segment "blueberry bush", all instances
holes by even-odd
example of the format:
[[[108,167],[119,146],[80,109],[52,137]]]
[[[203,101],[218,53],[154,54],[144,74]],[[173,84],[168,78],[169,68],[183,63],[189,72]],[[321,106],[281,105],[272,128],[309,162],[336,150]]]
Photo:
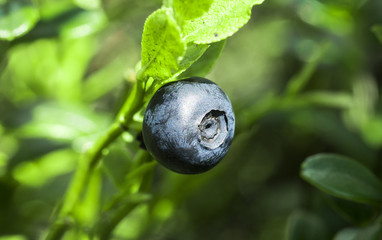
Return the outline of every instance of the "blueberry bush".
[[[379,94],[382,82],[382,2],[369,0],[359,1],[344,0],[324,1],[294,0],[289,1],[237,0],[127,0],[0,0],[0,240],[55,239],[175,239],[344,240],[378,240],[382,238],[382,102]],[[160,165],[146,148],[142,128],[149,102],[162,86],[175,86],[182,79],[206,77],[219,85],[230,99],[235,113],[235,135],[228,153],[220,163],[199,171],[182,164],[181,171],[174,172],[161,165],[168,160],[157,155]],[[205,135],[210,139],[214,125],[206,123],[215,119],[219,124],[230,122],[215,108],[203,119],[198,111],[217,102],[210,100],[196,109]],[[188,109],[177,100],[170,106]]]

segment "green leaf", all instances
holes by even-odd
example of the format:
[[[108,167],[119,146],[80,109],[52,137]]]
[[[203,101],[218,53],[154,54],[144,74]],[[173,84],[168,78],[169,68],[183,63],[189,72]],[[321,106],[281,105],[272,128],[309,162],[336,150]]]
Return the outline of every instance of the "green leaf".
[[[347,228],[340,231],[335,235],[334,240],[355,240],[357,234],[359,230],[354,228]]]
[[[358,202],[370,204],[377,204],[382,203],[382,185],[381,183],[372,172],[360,163],[342,156],[333,154],[317,154],[306,159],[302,165],[301,174],[302,178],[323,191],[338,197]]]
[[[93,72],[84,80],[82,87],[82,96],[85,101],[93,101],[98,98],[105,95],[111,91],[117,86],[121,86],[123,79],[124,81],[123,74],[124,70],[127,64],[125,61],[120,61],[121,57],[119,57],[107,64]],[[130,56],[133,55],[132,51],[129,51]],[[109,81],[105,81],[106,78]],[[136,53],[134,50],[134,54]]]
[[[75,4],[82,8],[87,9],[96,9],[100,7],[101,5],[101,0],[73,0]]]
[[[181,31],[176,21],[172,15],[172,10],[167,8],[162,8],[151,14],[147,19],[145,23],[142,38],[142,51],[141,55],[142,59],[142,67],[137,76],[138,79],[146,80],[150,77],[156,80],[164,80],[169,78],[178,71],[179,63],[182,59],[186,50],[186,45],[181,36]]]
[[[21,235],[9,235],[7,236],[2,236],[1,235],[0,240],[26,240],[27,238]]]
[[[380,224],[377,223],[370,226],[361,229],[357,228],[346,228],[340,231],[334,236],[334,240],[379,240],[382,235],[382,228]]]
[[[206,44],[222,40],[232,35],[250,20],[252,5],[263,3],[263,0],[219,0],[212,3],[208,11],[201,16],[197,18],[186,20],[183,26],[183,35],[186,42],[191,42],[199,44]]]
[[[86,37],[82,38],[65,40],[54,38],[46,38],[35,41],[28,42],[28,44],[21,45],[11,48],[8,54],[8,63],[5,71],[9,76],[10,79],[17,79],[13,85],[13,81],[1,82],[0,91],[16,101],[28,101],[31,99],[44,98],[53,100],[56,99],[62,102],[74,103],[81,100],[82,83],[91,59],[93,56],[98,46],[95,38]],[[7,85],[6,89],[1,86]],[[25,35],[22,40],[27,39]],[[12,92],[18,92],[14,95]]]
[[[173,6],[175,10],[178,17],[183,19],[184,20],[188,20],[200,17],[206,12],[208,11],[213,1],[214,0],[173,0]]]
[[[331,207],[340,215],[346,220],[359,225],[364,225],[374,219],[375,219],[377,212],[377,207],[354,202],[334,197],[328,197],[327,200]]]
[[[220,57],[225,45],[226,40],[222,40],[224,41],[217,42],[210,45],[210,46],[200,58],[194,63],[184,72],[178,77],[180,79],[195,76],[203,77],[209,73],[219,57]]]
[[[77,38],[87,36],[99,31],[105,27],[107,23],[107,19],[105,15],[102,11],[98,10],[90,10],[88,11],[82,11],[69,20],[70,21],[65,22],[61,28],[61,35],[67,38]]]
[[[66,142],[71,142],[75,139],[79,140],[74,143],[80,145],[84,144],[88,141],[87,137],[100,132],[100,129],[104,128],[108,122],[106,117],[100,114],[96,114],[90,110],[87,106],[82,105],[68,104],[47,103],[45,104],[41,104],[34,108],[32,113],[33,115],[32,120],[17,130],[17,136],[27,138],[46,138],[48,139]]]
[[[174,73],[172,77],[166,79],[163,81],[153,83],[149,81],[147,83],[148,90],[145,95],[146,99],[150,99],[155,92],[163,85],[176,80],[183,79],[189,77],[198,76],[202,77],[208,74],[217,60],[221,53],[225,44],[225,41],[219,41],[221,42],[210,44],[211,45],[203,44],[192,44],[187,47],[187,50],[182,60],[179,64],[179,68],[177,73]]]
[[[188,46],[187,45],[187,50],[184,57],[180,63],[179,65],[179,69],[181,69],[181,71],[187,70],[190,66],[196,62],[199,58],[203,56],[203,54],[207,51],[210,46],[211,45],[203,44],[192,44]]]
[[[39,13],[38,8],[34,6],[30,0],[11,0],[4,3],[0,4],[0,39],[12,40],[23,35],[32,29],[37,22],[39,18]]]
[[[372,30],[378,39],[381,44],[382,42],[382,25],[374,25],[372,28]]]
[[[46,184],[50,180],[60,175],[68,174],[75,169],[76,165],[76,160],[78,156],[73,150],[69,149],[59,149],[61,150],[54,151],[44,155],[41,157],[33,161],[25,161],[17,165],[13,170],[12,174],[15,179],[20,183],[27,186],[37,187]]]
[[[182,60],[179,64],[179,68],[177,73],[173,74],[173,76],[163,81],[159,82],[159,84],[154,85],[150,90],[146,96],[146,97],[151,98],[152,94],[161,86],[170,82],[174,81],[178,79],[177,77],[185,71],[201,57],[206,51],[209,47],[209,45],[203,44],[200,45],[196,44],[192,44],[187,47],[187,48],[186,52]],[[148,82],[147,86],[150,86],[150,82]]]

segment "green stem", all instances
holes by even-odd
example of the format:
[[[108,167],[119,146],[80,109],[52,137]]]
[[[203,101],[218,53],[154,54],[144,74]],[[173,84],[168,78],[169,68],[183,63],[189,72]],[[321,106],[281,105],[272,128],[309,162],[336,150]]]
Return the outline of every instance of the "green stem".
[[[133,89],[121,110],[116,120],[105,134],[99,137],[99,138],[91,148],[81,156],[78,168],[68,189],[61,207],[58,218],[49,230],[47,238],[49,240],[61,239],[65,233],[69,226],[68,221],[64,220],[74,218],[73,213],[77,204],[92,173],[93,168],[100,162],[103,151],[115,140],[116,140],[133,120],[134,114],[140,110],[143,105],[143,100],[144,90],[142,81],[137,81]]]
[[[150,162],[144,163],[142,164],[129,174],[126,178],[126,182],[123,190],[114,197],[106,207],[106,211],[108,211],[120,205],[124,198],[130,194],[130,190],[132,180],[137,177],[140,176],[149,175],[146,173],[153,171],[154,167],[158,164],[155,160]],[[141,183],[145,179],[141,178]]]
[[[50,229],[50,231],[47,237],[46,236],[46,240],[50,240],[61,239],[64,234],[66,231],[69,225],[69,224],[64,221],[60,221],[59,223],[58,221],[52,225]]]
[[[80,160],[79,167],[75,175],[72,183],[68,191],[61,210],[60,215],[63,216],[70,215],[72,212],[81,194],[85,184],[90,176],[90,173],[94,167],[99,161],[102,155],[102,150],[104,149],[118,137],[123,131],[118,124],[113,124],[109,130],[105,135],[101,136],[91,149],[86,153],[83,156]]]
[[[132,197],[131,193],[129,193],[131,181],[137,178],[141,178],[139,179],[140,185],[138,195],[146,190],[147,185],[143,182],[152,174],[157,161],[146,162],[149,156],[147,152],[143,152],[137,156],[137,162],[142,163],[126,177],[126,182],[124,191],[120,192],[111,202],[104,212],[102,213],[102,217],[96,226],[96,230],[98,234],[100,240],[105,240],[109,238],[115,228],[126,215],[139,205],[143,203],[147,202],[152,198],[144,194],[140,197],[138,196]]]
[[[100,159],[102,155],[102,151],[119,136],[123,131],[118,124],[113,124],[105,135],[102,135],[96,142],[88,151],[84,153],[80,159],[78,168],[69,187],[64,199],[63,204],[60,210],[57,222],[53,226],[50,230],[46,239],[51,240],[60,239],[68,228],[68,221],[64,220],[72,217],[75,207],[79,200],[84,188],[90,177],[92,169],[96,166]]]
[[[345,110],[351,107],[352,101],[352,96],[346,93],[317,91],[298,95],[298,96],[291,98],[287,95],[276,96],[272,95],[261,100],[256,104],[249,108],[240,115],[238,124],[238,128],[236,134],[240,133],[243,130],[249,129],[252,126],[261,118],[273,111],[281,110],[296,109],[307,107],[319,107],[336,108],[340,109]]]
[[[142,107],[144,102],[144,85],[143,81],[139,80],[138,79],[134,86],[131,93],[130,93],[128,98],[125,102],[120,111],[117,117],[117,121],[124,127],[127,128],[127,125],[131,123],[133,119],[134,114],[138,112]]]
[[[114,229],[123,218],[137,206],[140,204],[138,203],[125,203],[119,210],[112,213],[111,216],[105,216],[104,214],[103,218],[106,220],[107,218],[107,221],[103,221],[107,223],[107,224],[99,226],[99,231],[98,235],[100,240],[105,240],[109,239],[111,234]]]
[[[313,54],[311,61],[310,61],[294,76],[289,80],[289,83],[286,89],[284,94],[291,97],[295,97],[307,84],[310,79],[311,79],[319,64],[322,60],[324,57],[327,50],[330,46],[330,42],[325,42],[318,47]]]

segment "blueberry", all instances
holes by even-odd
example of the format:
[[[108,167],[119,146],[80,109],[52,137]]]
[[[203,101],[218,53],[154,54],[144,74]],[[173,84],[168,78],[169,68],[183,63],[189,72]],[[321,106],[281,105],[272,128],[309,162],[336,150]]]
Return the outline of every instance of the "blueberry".
[[[230,100],[226,95],[216,84],[209,80],[197,77],[191,78],[169,83],[161,87],[154,95],[147,106],[143,123],[143,140],[148,151],[153,155],[156,160],[169,169],[179,173],[190,174],[205,172],[215,166],[227,153],[233,139],[235,126],[235,118]]]

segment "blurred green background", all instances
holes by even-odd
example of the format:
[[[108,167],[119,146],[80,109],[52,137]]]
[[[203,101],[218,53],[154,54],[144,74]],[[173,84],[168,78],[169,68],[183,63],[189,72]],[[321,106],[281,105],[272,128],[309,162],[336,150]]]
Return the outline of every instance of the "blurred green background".
[[[349,0],[316,1],[310,0],[267,0],[261,5],[255,6],[250,22],[227,41],[226,47],[213,70],[207,77],[221,86],[232,100],[237,118],[237,134],[227,157],[215,169],[200,175],[178,175],[158,165],[153,176],[149,201],[134,208],[115,230],[113,239],[253,239],[264,240],[287,239],[315,240],[332,239],[339,230],[348,227],[361,227],[370,224],[377,217],[369,207],[340,200],[321,193],[299,177],[300,165],[306,157],[319,152],[339,153],[356,159],[381,177],[382,115],[382,103],[379,94],[382,82],[382,1],[372,0],[353,1]],[[0,54],[0,240],[40,239],[51,222],[77,164],[79,154],[110,125],[133,84],[136,65],[140,58],[140,42],[144,21],[151,12],[160,7],[162,1],[118,0],[9,0],[0,0]],[[112,184],[124,177],[143,153],[135,139],[135,133],[127,133],[111,147],[101,170],[102,178],[98,184],[102,185],[101,201],[92,204],[101,206],[119,190]],[[345,207],[360,211],[344,211]]]

